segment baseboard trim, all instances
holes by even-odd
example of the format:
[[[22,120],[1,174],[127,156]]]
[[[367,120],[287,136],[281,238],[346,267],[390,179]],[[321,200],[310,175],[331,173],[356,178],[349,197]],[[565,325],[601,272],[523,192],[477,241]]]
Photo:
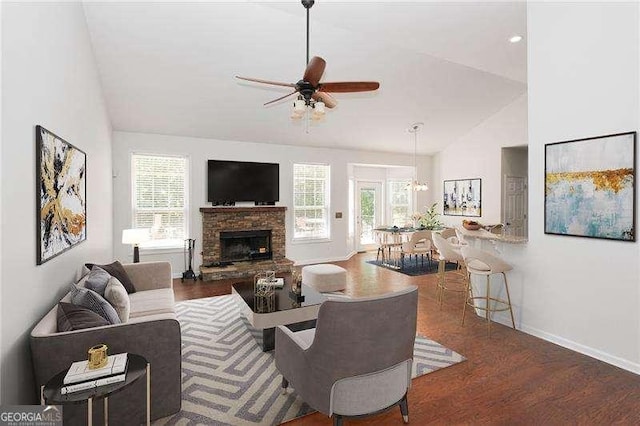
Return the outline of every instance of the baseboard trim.
[[[294,261],[294,266],[301,266],[313,264],[326,263],[337,262],[342,261],[346,261],[350,259],[358,253],[356,251],[352,251],[352,252],[345,256],[341,257],[330,258],[316,259],[310,259],[299,261]]]
[[[634,373],[640,375],[640,363],[633,362],[585,345],[576,342],[539,329],[525,324],[521,323],[516,325],[518,330],[536,337],[601,361]],[[511,327],[511,319],[507,316],[503,314],[498,314],[493,317],[494,321],[509,327]]]

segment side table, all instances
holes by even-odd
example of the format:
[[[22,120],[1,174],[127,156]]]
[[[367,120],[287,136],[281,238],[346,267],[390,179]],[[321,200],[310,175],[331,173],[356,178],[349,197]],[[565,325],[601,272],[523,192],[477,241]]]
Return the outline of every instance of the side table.
[[[63,370],[47,382],[41,389],[41,403],[52,405],[78,404],[87,403],[87,425],[92,426],[93,409],[92,404],[94,399],[104,399],[104,424],[108,426],[108,402],[109,396],[121,391],[144,376],[146,376],[146,425],[150,426],[150,365],[146,359],[140,355],[129,353],[126,377],[124,381],[73,393],[61,394],[61,389],[65,386],[63,381],[68,369]]]

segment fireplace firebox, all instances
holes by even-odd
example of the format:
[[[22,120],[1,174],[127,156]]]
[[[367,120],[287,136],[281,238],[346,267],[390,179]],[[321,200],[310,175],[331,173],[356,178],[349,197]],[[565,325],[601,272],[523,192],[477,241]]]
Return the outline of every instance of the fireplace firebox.
[[[272,250],[271,246],[272,230],[253,230],[251,231],[224,231],[220,232],[221,261],[240,261],[263,260],[268,260],[272,259]]]

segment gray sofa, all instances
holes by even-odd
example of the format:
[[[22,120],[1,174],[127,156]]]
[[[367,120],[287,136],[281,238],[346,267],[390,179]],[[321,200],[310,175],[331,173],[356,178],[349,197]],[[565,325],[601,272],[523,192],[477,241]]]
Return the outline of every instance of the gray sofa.
[[[168,262],[150,262],[123,265],[136,289],[135,293],[130,294],[131,310],[130,319],[126,323],[65,332],[57,332],[57,303],[31,331],[30,341],[35,378],[38,395],[41,386],[56,374],[69,367],[72,362],[87,359],[87,349],[99,343],[107,344],[110,355],[124,352],[140,354],[150,362],[151,380],[151,418],[155,419],[179,412],[181,404],[181,340],[180,327],[175,314],[172,284],[171,267]],[[109,398],[109,419],[111,424],[122,425],[139,425],[145,421],[146,380],[141,380]],[[86,424],[86,405],[68,406],[63,408],[64,424]],[[103,405],[100,401],[94,403],[94,422],[102,425]],[[68,301],[69,295],[61,300]]]

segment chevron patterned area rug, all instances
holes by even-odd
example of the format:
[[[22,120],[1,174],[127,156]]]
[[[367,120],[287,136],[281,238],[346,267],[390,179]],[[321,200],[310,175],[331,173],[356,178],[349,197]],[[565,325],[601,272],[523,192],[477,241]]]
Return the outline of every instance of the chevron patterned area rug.
[[[284,396],[281,392],[281,377],[276,369],[273,352],[263,353],[241,317],[235,301],[231,295],[191,300],[177,303],[176,308],[182,331],[182,408],[178,414],[155,421],[154,425],[275,425],[315,411],[289,390]],[[414,378],[463,361],[464,357],[431,340],[417,335],[415,344],[413,371]]]

